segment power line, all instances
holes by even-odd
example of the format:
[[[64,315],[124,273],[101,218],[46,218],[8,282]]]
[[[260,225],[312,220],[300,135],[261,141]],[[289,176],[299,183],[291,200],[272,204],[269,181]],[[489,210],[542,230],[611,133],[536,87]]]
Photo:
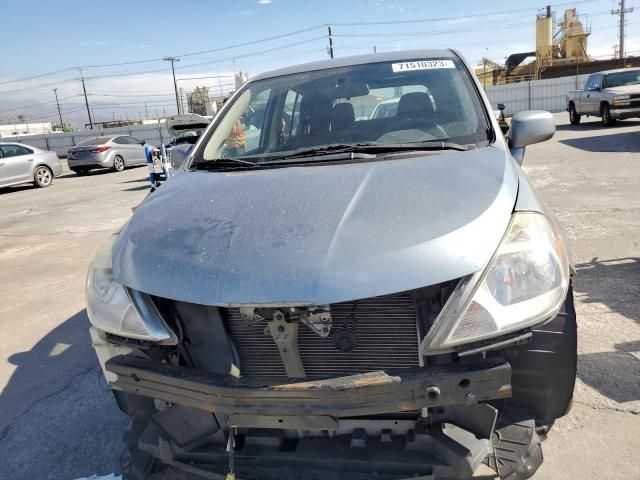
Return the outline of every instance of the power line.
[[[273,47],[259,51],[243,54],[202,62],[184,65],[177,69],[180,71],[185,69],[218,63],[259,55],[266,53],[285,49],[326,38],[324,35],[300,41],[295,44],[290,44]],[[151,70],[118,74],[98,75],[84,78],[89,79],[96,79],[120,77],[135,76],[153,73],[162,73],[166,71],[163,68],[158,70]]]
[[[159,94],[113,94],[95,93],[91,93],[91,96],[112,97],[160,97],[173,96],[174,94],[175,93]]]
[[[209,50],[205,50],[179,55],[175,56],[181,58],[197,55],[209,53],[213,53],[227,50],[261,43],[263,42],[275,40],[292,36],[322,28],[325,28],[325,25],[317,25],[310,27],[291,32],[289,32],[282,34],[253,41],[245,42],[237,44],[218,48]]]
[[[364,22],[330,22],[335,26],[392,25],[423,23],[472,18],[478,18],[497,15],[505,15],[539,10],[536,8],[528,8],[497,12],[482,13],[453,17],[447,17],[407,20]],[[212,49],[198,51],[174,55],[175,58],[182,58],[234,49],[297,35],[326,27],[326,25],[315,25],[306,28],[273,36]],[[158,62],[162,61],[165,57],[122,62],[88,65],[80,66],[85,69],[132,65]],[[3,81],[0,85],[46,77],[74,70],[73,67],[67,68],[22,78]],[[567,5],[575,5],[594,2],[596,0],[578,0],[571,2],[556,3],[553,7],[559,7]],[[13,93],[35,89],[27,87],[10,91],[5,91],[0,93]],[[162,70],[153,70],[143,73],[156,73]],[[52,83],[39,87],[44,88],[51,87]],[[88,79],[97,77],[85,77]]]
[[[0,111],[0,113],[5,113],[19,110],[23,110],[50,104],[56,103],[56,100],[51,100],[53,101],[41,102],[35,104],[18,106],[19,107],[14,107],[6,110]],[[63,101],[80,95],[71,95],[73,96],[62,98],[61,100]]]
[[[177,59],[211,53],[219,52],[241,47],[248,46],[279,39],[293,36],[325,27],[322,25],[316,25],[311,27],[306,28],[273,36],[246,42],[239,43],[213,49],[191,52],[172,56]],[[79,67],[84,69],[114,67],[156,62],[163,61],[165,57],[160,58],[146,59],[140,60],[105,64],[85,65]],[[1,85],[23,81],[50,76],[69,71],[73,71],[76,67],[71,67],[63,69],[27,77],[0,82]],[[11,92],[0,92],[1,93],[13,93]],[[152,71],[151,73],[155,73],[158,71]],[[96,77],[86,77],[87,79]]]
[[[58,74],[73,70],[73,68],[67,68],[55,71],[22,78],[5,81],[0,82],[0,85],[30,80]]]
[[[406,20],[384,21],[362,22],[332,22],[332,25],[337,26],[361,26],[384,25],[417,24],[415,23],[428,23],[452,20],[458,20],[500,15],[508,15],[516,13],[521,13],[540,10],[536,7],[530,7],[521,9],[505,11],[482,13],[458,16],[433,18]],[[554,7],[570,6],[593,2],[597,0],[577,0],[577,1],[558,3],[551,6]]]

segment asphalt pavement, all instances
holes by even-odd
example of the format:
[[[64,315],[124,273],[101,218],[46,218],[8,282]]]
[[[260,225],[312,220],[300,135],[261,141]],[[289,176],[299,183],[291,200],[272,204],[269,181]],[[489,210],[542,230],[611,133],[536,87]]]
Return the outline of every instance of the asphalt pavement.
[[[147,195],[146,168],[134,168],[121,173],[98,173],[83,177],[66,174],[46,190],[20,186],[0,190],[0,477],[15,480],[69,480],[117,471],[127,418],[119,412],[104,382],[91,346],[84,303],[84,281],[88,265],[96,249],[129,218],[132,209]],[[565,114],[556,116],[558,131],[554,140],[528,148],[523,166],[546,204],[555,212],[569,239],[577,272],[575,290],[579,329],[579,357],[578,376],[572,412],[556,423],[543,445],[545,462],[534,478],[540,480],[575,478],[592,480],[640,478],[640,351],[640,121],[625,121],[607,130],[594,120],[578,126],[568,126]]]

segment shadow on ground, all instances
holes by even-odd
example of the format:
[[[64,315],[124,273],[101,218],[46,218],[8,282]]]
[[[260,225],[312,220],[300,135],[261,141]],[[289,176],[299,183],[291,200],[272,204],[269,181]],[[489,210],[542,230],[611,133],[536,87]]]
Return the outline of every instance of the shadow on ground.
[[[118,459],[123,449],[122,434],[127,424],[126,417],[118,410],[112,395],[107,390],[96,358],[92,349],[88,332],[89,324],[85,310],[74,315],[41,339],[31,350],[12,355],[7,361],[17,367],[7,385],[0,393],[0,477],[15,480],[71,479],[115,472],[118,468]]]
[[[575,290],[584,296],[580,297],[583,303],[600,303],[640,324],[640,257],[632,257],[604,260],[595,257],[589,262],[574,265],[577,271]]]
[[[635,153],[640,152],[640,136],[635,129],[633,131],[611,134],[560,140],[559,142],[566,145],[589,152],[603,153],[610,152],[631,152]]]
[[[599,303],[633,321],[640,323],[640,258],[631,257],[611,260],[600,260],[596,257],[590,262],[577,264],[576,290],[581,296],[581,303]],[[640,339],[630,339],[627,342],[615,345],[616,351],[592,353],[580,355],[578,359],[578,376],[587,384],[608,398],[621,403],[640,400],[640,357],[636,356],[640,350]],[[614,324],[610,328],[616,328]]]
[[[556,125],[556,130],[561,131],[574,131],[578,132],[593,131],[607,131],[608,127],[603,126],[599,118],[593,116],[593,120],[587,120],[583,119],[581,123],[577,125],[573,125],[569,123]],[[634,120],[626,120],[622,121],[618,121],[615,125],[615,127],[636,127],[640,126],[640,121]],[[568,113],[566,118],[568,119]]]
[[[8,194],[13,193],[19,192],[25,190],[40,190],[32,183],[26,183],[26,184],[4,187],[0,187],[0,195]],[[53,188],[51,186],[47,188]],[[55,179],[54,182],[55,184]]]

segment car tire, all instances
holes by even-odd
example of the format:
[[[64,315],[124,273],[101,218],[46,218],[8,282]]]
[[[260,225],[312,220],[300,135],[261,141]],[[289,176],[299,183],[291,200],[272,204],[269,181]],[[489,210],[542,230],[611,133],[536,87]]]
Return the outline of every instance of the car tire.
[[[603,126],[607,127],[611,127],[612,126],[616,123],[615,119],[611,117],[611,114],[609,105],[605,103],[601,107],[601,118]]]
[[[570,123],[573,125],[577,125],[580,123],[581,119],[581,115],[577,113],[575,109],[575,106],[572,102],[569,106],[569,115]]]
[[[113,168],[115,172],[122,172],[125,168],[125,164],[124,159],[120,156],[118,155],[114,157],[113,164]]]
[[[34,174],[34,182],[37,187],[44,188],[50,186],[53,180],[53,175],[52,170],[48,167],[44,165],[40,165],[35,168]]]

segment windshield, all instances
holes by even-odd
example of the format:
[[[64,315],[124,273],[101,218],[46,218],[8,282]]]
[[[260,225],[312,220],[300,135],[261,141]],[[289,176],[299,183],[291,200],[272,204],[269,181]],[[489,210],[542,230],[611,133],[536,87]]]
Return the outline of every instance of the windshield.
[[[225,110],[194,157],[196,162],[212,161],[224,158],[242,158],[256,162],[268,161],[274,157],[282,158],[300,151],[335,145],[388,145],[435,141],[445,141],[466,144],[487,144],[489,126],[478,96],[464,65],[455,59],[426,59],[413,61],[382,62],[300,73],[250,82]]]
[[[639,84],[640,82],[640,70],[632,70],[628,71],[609,74],[605,76],[604,83],[604,88],[617,87],[621,86]]]
[[[102,144],[106,143],[113,137],[108,137],[104,136],[106,137],[97,137],[86,140],[76,145],[79,146],[99,145]]]

